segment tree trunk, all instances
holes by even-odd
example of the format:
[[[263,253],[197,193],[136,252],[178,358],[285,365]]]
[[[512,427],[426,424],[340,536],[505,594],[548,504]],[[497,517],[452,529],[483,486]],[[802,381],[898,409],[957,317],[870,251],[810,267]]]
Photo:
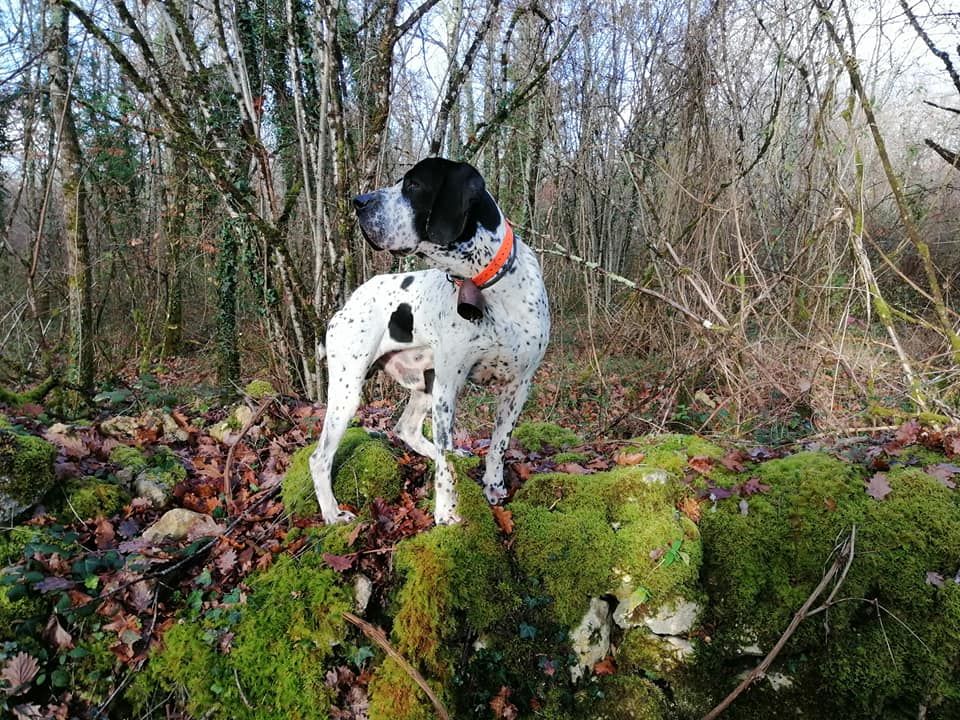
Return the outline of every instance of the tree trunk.
[[[68,15],[60,5],[50,4],[48,8],[48,28],[50,35],[46,57],[50,78],[50,124],[59,141],[56,147],[56,165],[60,175],[63,197],[64,236],[66,253],[70,359],[70,379],[86,392],[91,392],[94,384],[94,365],[92,331],[92,276],[89,241],[85,217],[87,196],[82,174],[82,155],[70,101],[70,60],[68,52]]]

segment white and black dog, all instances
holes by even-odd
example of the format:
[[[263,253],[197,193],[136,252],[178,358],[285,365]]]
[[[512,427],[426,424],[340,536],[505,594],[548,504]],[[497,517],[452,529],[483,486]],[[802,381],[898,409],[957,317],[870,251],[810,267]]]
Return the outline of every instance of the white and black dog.
[[[359,404],[362,385],[372,367],[379,367],[412,393],[396,427],[397,435],[413,450],[436,461],[435,522],[445,525],[459,521],[453,477],[446,455],[453,450],[454,413],[459,392],[468,379],[498,385],[497,411],[483,479],[486,498],[493,504],[504,498],[503,459],[512,431],[526,399],[533,376],[546,350],[550,327],[549,308],[539,263],[535,253],[516,237],[477,170],[468,164],[430,157],[418,163],[395,185],[353,198],[362,233],[373,248],[422,257],[437,269],[376,276],[359,287],[329,324],[324,342],[329,374],[328,404],[319,441],[309,463],[322,516],[327,523],[350,521],[353,515],[340,509],[332,491],[331,467],[336,449]],[[423,435],[423,422],[431,410],[433,443]]]

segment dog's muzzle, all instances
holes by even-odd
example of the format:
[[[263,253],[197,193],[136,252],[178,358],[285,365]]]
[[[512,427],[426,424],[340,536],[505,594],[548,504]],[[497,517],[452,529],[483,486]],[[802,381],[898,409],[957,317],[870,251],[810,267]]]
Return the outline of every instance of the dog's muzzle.
[[[375,193],[371,192],[358,195],[353,198],[353,203],[361,231],[365,239],[371,247],[378,251],[383,249],[373,238],[367,227],[369,220],[370,214],[375,211],[377,205]]]

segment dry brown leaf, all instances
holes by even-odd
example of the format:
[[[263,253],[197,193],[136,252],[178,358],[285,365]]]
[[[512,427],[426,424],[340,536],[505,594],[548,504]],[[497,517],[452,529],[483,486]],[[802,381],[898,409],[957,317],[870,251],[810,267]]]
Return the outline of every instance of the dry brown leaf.
[[[679,510],[694,523],[698,523],[701,517],[702,511],[700,504],[695,498],[688,496],[681,501]]]
[[[608,656],[594,664],[593,671],[596,676],[606,676],[615,674],[617,670],[615,662],[611,656]]]
[[[696,456],[689,459],[688,464],[691,469],[702,475],[708,474],[712,469],[714,465],[714,460],[707,456]]]
[[[52,614],[47,623],[41,636],[49,643],[56,646],[60,651],[72,649],[74,645],[71,634],[64,629],[60,624],[56,614]]]
[[[495,521],[502,531],[508,535],[512,534],[514,529],[514,522],[512,516],[512,511],[499,506],[491,506]]]
[[[9,687],[6,691],[9,696],[19,694],[22,688],[30,683],[39,671],[39,665],[34,657],[25,652],[21,651],[6,662],[0,676],[8,683]]]
[[[626,452],[621,452],[616,456],[615,461],[617,465],[624,466],[630,466],[637,465],[643,462],[645,458],[645,453],[639,452],[630,453]]]

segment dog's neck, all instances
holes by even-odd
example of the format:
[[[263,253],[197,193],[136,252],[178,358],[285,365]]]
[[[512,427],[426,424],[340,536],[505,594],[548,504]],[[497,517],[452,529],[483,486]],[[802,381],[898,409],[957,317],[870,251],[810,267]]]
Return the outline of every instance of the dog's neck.
[[[499,226],[492,231],[478,223],[476,234],[468,239],[450,247],[431,246],[427,247],[421,246],[420,254],[427,259],[435,266],[445,271],[455,279],[472,279],[488,267],[500,251],[507,239],[508,231],[512,236],[512,230],[508,230],[509,224],[501,213]],[[519,244],[519,239],[514,236],[511,242]],[[515,251],[510,255],[515,255]]]

